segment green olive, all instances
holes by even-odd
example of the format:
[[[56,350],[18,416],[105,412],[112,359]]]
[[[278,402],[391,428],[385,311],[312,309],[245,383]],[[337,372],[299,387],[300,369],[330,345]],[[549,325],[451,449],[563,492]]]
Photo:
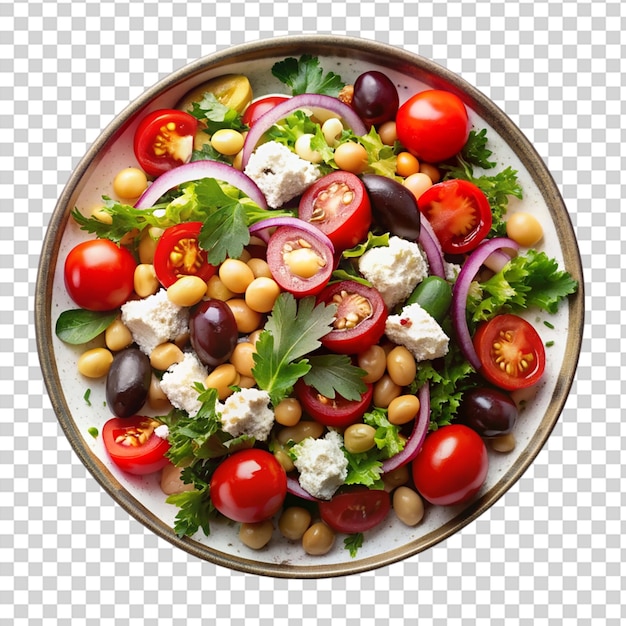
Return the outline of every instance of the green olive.
[[[375,443],[375,439],[376,429],[367,424],[359,423],[348,426],[344,432],[344,446],[348,452],[355,454],[366,452],[374,447]]]

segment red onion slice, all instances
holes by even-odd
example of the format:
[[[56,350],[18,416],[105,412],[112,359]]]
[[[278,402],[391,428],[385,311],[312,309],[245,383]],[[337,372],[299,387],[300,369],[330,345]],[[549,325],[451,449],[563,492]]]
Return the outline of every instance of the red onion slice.
[[[287,226],[299,229],[309,234],[316,239],[326,247],[330,249],[333,256],[334,254],[334,246],[328,236],[315,226],[305,221],[298,218],[285,216],[286,217],[278,217],[270,218],[257,222],[249,227],[249,232],[260,237],[265,242],[269,241],[269,234],[266,232],[270,229],[277,228],[283,226]]]
[[[417,394],[420,401],[420,409],[414,420],[413,429],[402,451],[396,455],[384,461],[382,465],[383,474],[394,470],[410,462],[416,457],[420,450],[428,431],[430,420],[430,403],[429,386],[426,382],[420,389]]]
[[[168,171],[157,178],[147,189],[135,204],[135,208],[143,209],[152,207],[160,197],[176,186],[189,182],[206,178],[212,178],[223,181],[237,188],[262,208],[267,209],[267,204],[264,195],[253,180],[244,173],[225,163],[207,160],[202,160],[185,164]]]
[[[263,135],[276,123],[288,116],[297,109],[306,108],[311,109],[317,108],[327,110],[339,116],[358,136],[365,135],[368,131],[364,123],[351,107],[332,96],[316,94],[302,94],[293,97],[275,107],[263,115],[252,125],[245,139],[242,156],[242,164],[244,168]]]
[[[429,273],[445,279],[445,268],[443,254],[439,241],[427,218],[420,212],[420,234],[418,240],[426,255],[429,266]]]
[[[473,345],[467,322],[466,304],[471,284],[483,264],[494,252],[507,248],[517,251],[520,247],[517,243],[510,239],[502,237],[484,241],[472,252],[465,262],[458,276],[453,288],[451,315],[457,341],[465,357],[475,370],[479,371],[481,364]]]

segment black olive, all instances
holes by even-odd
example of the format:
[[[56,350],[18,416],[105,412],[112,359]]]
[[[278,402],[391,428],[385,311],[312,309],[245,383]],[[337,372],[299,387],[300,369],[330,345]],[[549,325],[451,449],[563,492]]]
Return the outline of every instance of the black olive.
[[[238,338],[238,331],[236,321],[231,309],[225,302],[215,299],[211,299],[202,302],[192,311],[189,319],[190,339],[192,346],[202,363],[210,367],[215,367],[229,359],[236,345]]]
[[[107,376],[106,385],[106,397],[107,403],[114,415],[118,417],[129,417],[137,413],[146,402],[150,386],[152,371],[148,357],[137,348],[127,348],[115,355]]]
[[[487,438],[508,434],[512,429],[517,419],[518,411],[516,404],[506,392],[497,389],[486,387],[479,387],[470,390],[464,394],[458,412],[458,417],[460,422],[470,427],[480,435]]]

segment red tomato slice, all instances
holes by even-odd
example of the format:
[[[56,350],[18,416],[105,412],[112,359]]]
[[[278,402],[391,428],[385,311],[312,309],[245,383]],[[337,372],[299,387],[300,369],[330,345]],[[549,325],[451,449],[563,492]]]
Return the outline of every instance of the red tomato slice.
[[[202,226],[202,222],[187,222],[167,228],[162,235],[157,244],[153,262],[156,275],[160,283],[166,288],[171,285],[183,275],[196,275],[206,281],[217,272],[217,268],[207,262],[206,252],[199,247],[198,238]]]
[[[512,390],[529,387],[537,383],[543,374],[546,361],[544,344],[533,326],[521,317],[511,314],[502,314],[479,326],[474,336],[473,342],[482,366],[479,373],[490,382],[503,389]]]
[[[64,279],[66,290],[74,302],[80,307],[88,310],[97,311],[113,310],[125,303],[134,291],[134,276],[136,262],[132,254],[125,248],[118,245],[107,239],[97,239],[79,243],[69,253],[64,264]]]
[[[470,124],[466,108],[461,99],[454,94],[446,91],[433,89],[417,93],[401,105],[396,116],[396,128],[399,142],[419,159],[429,163],[439,163],[456,155],[464,146],[469,136]]]
[[[134,153],[141,168],[150,176],[158,176],[163,173],[189,161],[192,155],[194,140],[198,124],[197,119],[188,113],[172,109],[160,109],[149,114],[141,121],[134,135]]]
[[[327,246],[307,232],[294,226],[281,226],[270,237],[267,248],[267,260],[272,276],[282,289],[291,293],[298,297],[303,297],[319,293],[327,284],[334,268],[334,260],[332,250]]]
[[[149,417],[136,415],[131,417],[121,418],[116,417],[107,421],[103,427],[102,436],[105,447],[112,461],[123,471],[136,475],[146,475],[162,469],[169,461],[165,456],[170,446],[168,441],[156,435],[154,431],[160,423]]]
[[[463,503],[470,499],[480,490],[486,478],[488,469],[488,456],[486,447],[480,436],[466,425],[453,424],[438,429],[427,435],[423,445],[412,465],[412,474],[415,486],[421,495],[432,504],[445,506]]]
[[[319,510],[322,520],[335,531],[349,534],[366,531],[379,525],[391,510],[391,502],[389,493],[383,490],[373,490],[355,487],[348,490],[335,494],[331,501],[319,501]]]
[[[489,203],[484,193],[475,184],[462,180],[452,179],[433,185],[418,198],[418,207],[421,212],[428,220],[438,238],[444,253],[451,254],[464,254],[474,249],[488,234],[492,225],[492,215]]]
[[[319,393],[316,389],[306,384],[301,378],[295,385],[294,390],[305,412],[318,422],[324,425],[337,428],[344,428],[359,421],[367,410],[371,402],[373,393],[373,385],[368,384],[366,392],[362,395],[360,400],[347,400],[337,394],[333,400]]]
[[[344,171],[337,171],[327,175],[320,179],[308,188],[303,195],[299,204],[298,217],[316,226],[329,237],[335,247],[336,251],[342,251],[353,247],[366,238],[372,222],[372,215],[369,197],[362,181],[354,174]]]
[[[236,452],[222,462],[213,473],[210,484],[211,499],[216,509],[231,520],[244,523],[255,523],[270,518],[280,510],[286,495],[287,487],[286,472],[273,455],[263,450],[253,448]]]
[[[388,316],[388,310],[379,292],[375,289],[356,282],[347,280],[328,285],[317,297],[318,302],[323,302],[327,304],[336,304],[338,307],[333,330],[321,339],[322,345],[328,349],[341,354],[355,354],[363,351],[380,340],[385,330],[385,323]]]
[[[242,115],[242,122],[246,125],[250,127],[263,115],[279,104],[289,99],[289,96],[268,96],[266,97],[260,98],[250,103]]]

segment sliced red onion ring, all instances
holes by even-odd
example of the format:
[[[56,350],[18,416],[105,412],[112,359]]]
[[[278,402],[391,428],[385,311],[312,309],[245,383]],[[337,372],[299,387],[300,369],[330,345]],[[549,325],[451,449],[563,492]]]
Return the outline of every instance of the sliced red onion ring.
[[[382,462],[383,474],[394,470],[412,461],[418,455],[428,431],[430,420],[430,403],[429,386],[426,382],[420,389],[417,394],[420,401],[420,409],[414,420],[413,429],[402,451],[396,455]]]
[[[287,476],[287,491],[292,494],[297,496],[303,499],[311,501],[316,501],[319,500],[310,494],[305,490],[301,486],[298,480],[291,476]]]
[[[268,230],[282,226],[287,226],[297,228],[309,234],[331,250],[334,256],[334,246],[328,236],[315,226],[305,221],[298,218],[285,216],[286,217],[278,217],[270,218],[257,222],[249,227],[249,232],[261,238],[266,244],[269,239],[269,235]]]
[[[485,260],[484,265],[488,268],[495,272],[500,272],[503,268],[511,259],[513,255],[507,254],[504,249],[500,249],[495,251]]]
[[[331,96],[316,94],[302,94],[293,97],[275,107],[260,117],[252,126],[247,134],[242,153],[242,164],[244,168],[263,135],[276,123],[285,118],[297,109],[306,108],[318,108],[330,111],[340,117],[358,136],[365,135],[368,131],[364,123],[350,106]]]
[[[185,164],[168,171],[157,178],[147,189],[135,204],[135,208],[143,209],[152,207],[160,197],[178,185],[205,178],[212,178],[223,181],[237,188],[262,208],[267,209],[267,204],[264,195],[253,180],[244,173],[225,163],[207,160],[202,160]]]
[[[443,254],[439,241],[427,218],[420,212],[420,234],[418,240],[426,255],[429,265],[429,273],[445,279],[445,268]]]
[[[459,345],[466,359],[477,372],[481,367],[481,363],[474,348],[467,322],[466,304],[471,284],[483,264],[494,252],[507,248],[518,251],[519,247],[517,243],[510,239],[502,237],[484,241],[472,252],[465,262],[458,276],[453,288],[451,314],[453,325]]]

